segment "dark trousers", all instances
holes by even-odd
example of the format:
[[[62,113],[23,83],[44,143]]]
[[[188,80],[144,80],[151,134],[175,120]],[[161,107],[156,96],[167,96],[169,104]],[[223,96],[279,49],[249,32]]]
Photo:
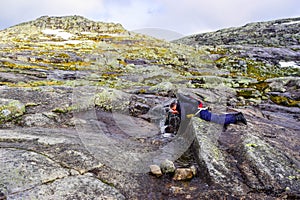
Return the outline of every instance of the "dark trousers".
[[[204,120],[209,121],[220,124],[225,125],[226,125],[238,122],[237,121],[235,115],[235,114],[217,114],[212,113],[207,110],[203,110],[198,114],[198,118],[199,117]]]

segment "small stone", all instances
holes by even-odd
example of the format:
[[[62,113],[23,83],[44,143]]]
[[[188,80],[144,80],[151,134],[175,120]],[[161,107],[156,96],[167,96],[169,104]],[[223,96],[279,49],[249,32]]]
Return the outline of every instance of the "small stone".
[[[169,160],[166,159],[166,160],[162,162],[160,166],[163,173],[173,173],[175,172],[176,168],[173,162]]]
[[[160,176],[162,176],[162,172],[159,166],[157,165],[150,165],[150,172],[154,175],[155,175],[159,177]]]
[[[197,174],[197,170],[195,166],[191,166],[190,168],[194,176]]]
[[[183,188],[175,186],[172,186],[170,189],[170,191],[174,194],[180,194],[184,193]]]
[[[286,191],[290,191],[291,190],[290,187],[286,187],[285,189]]]
[[[189,180],[193,178],[196,172],[195,171],[195,167],[191,168],[180,168],[175,170],[175,174],[174,175],[173,180]]]
[[[5,117],[11,114],[11,111],[7,109],[3,110],[2,111],[3,116],[5,116]]]

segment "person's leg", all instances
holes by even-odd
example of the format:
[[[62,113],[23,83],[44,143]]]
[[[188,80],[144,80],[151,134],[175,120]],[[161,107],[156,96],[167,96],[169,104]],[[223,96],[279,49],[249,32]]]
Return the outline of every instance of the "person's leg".
[[[203,110],[199,113],[199,117],[204,120],[209,121],[220,124],[225,125],[234,123],[238,123],[237,122],[236,114],[228,113],[230,114],[220,114],[220,115],[212,113],[207,110]]]
[[[211,114],[211,122],[212,122],[224,125],[231,124],[233,124],[237,122],[235,115],[236,114],[218,114],[220,115],[212,113]]]
[[[199,112],[201,113],[198,114],[198,118],[199,117],[204,120],[209,121],[211,121],[211,116],[212,116],[211,112],[210,112],[207,110],[203,110]]]

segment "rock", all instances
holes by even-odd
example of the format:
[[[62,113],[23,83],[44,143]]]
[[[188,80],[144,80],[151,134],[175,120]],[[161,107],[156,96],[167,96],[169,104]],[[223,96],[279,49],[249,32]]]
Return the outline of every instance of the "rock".
[[[157,165],[150,165],[150,172],[154,175],[158,176],[158,177],[163,175],[163,174],[159,166]]]
[[[172,186],[170,189],[171,192],[175,194],[183,194],[184,192],[183,188],[181,187]]]
[[[197,169],[194,165],[190,167],[190,169],[195,177],[197,173]]]
[[[269,83],[270,91],[273,92],[285,92],[286,90],[286,88],[284,86],[290,81],[294,79],[292,78],[287,78],[283,77],[285,78],[279,78],[267,79],[269,80],[265,81]]]
[[[173,177],[173,180],[178,180],[176,181],[184,180],[182,181],[186,180],[189,180],[193,178],[196,174],[196,170],[195,166],[191,166],[190,168],[177,168],[175,171],[175,173]]]
[[[19,74],[6,73],[0,72],[0,82],[4,82],[15,83],[26,80],[30,79],[29,78],[23,75]],[[32,76],[31,78],[33,78]]]
[[[59,200],[68,199],[92,199],[96,197],[100,199],[127,199],[119,191],[112,187],[102,182],[96,178],[91,174],[85,174],[83,175],[71,176],[61,179],[54,180],[54,181],[47,184],[42,184],[33,188],[27,190],[21,193],[17,193],[9,195],[8,196],[9,199],[55,199]]]
[[[247,163],[242,163],[241,168],[245,173],[249,180],[253,181],[250,187],[262,189],[266,190],[267,189],[278,191],[285,189],[286,187],[293,188],[294,191],[299,190],[300,184],[296,182],[290,181],[288,177],[297,176],[298,172],[294,165],[289,165],[290,160],[288,156],[284,153],[278,151],[257,137],[250,135],[245,135],[243,146],[244,158]],[[258,179],[262,182],[259,183],[253,179],[253,173],[248,171],[249,168],[259,169],[259,173],[262,176]]]
[[[231,80],[229,79],[216,76],[202,76],[200,77],[192,80],[192,83],[195,84],[195,83],[200,85],[201,87],[206,88],[214,88],[218,87],[227,85],[231,85]]]
[[[33,126],[38,127],[42,127],[48,125],[52,125],[54,124],[53,120],[52,120],[42,113],[36,113],[38,114],[26,115],[22,120],[22,124],[23,122],[24,126],[31,127]]]
[[[145,98],[138,97],[135,95],[134,97],[133,95],[130,101],[129,110],[131,115],[133,116],[137,116],[142,115],[148,113],[149,109],[150,111],[150,107],[147,103],[147,99]]]
[[[18,131],[16,130],[0,130],[1,145],[0,152],[0,168],[3,169],[0,175],[0,191],[9,199],[64,199],[68,198],[91,199],[97,196],[106,199],[125,199],[123,195],[115,188],[107,184],[102,182],[91,174],[86,172],[96,168],[101,168],[102,165],[97,162],[86,150],[78,145],[80,141],[76,136],[76,132],[68,130],[42,129],[24,128]]]
[[[106,33],[111,32],[109,33],[121,32],[125,31],[121,24],[107,23],[94,22],[85,18],[81,16],[75,16],[57,17],[43,16],[33,21],[32,21],[22,24],[24,26],[33,26],[37,27],[41,29],[71,29],[69,30],[75,29],[76,31],[83,32],[102,32]]]
[[[176,88],[176,86],[170,82],[162,82],[158,84],[156,84],[156,85],[149,88],[150,91],[153,91],[159,93],[165,93],[165,94],[172,90],[175,90]]]
[[[290,19],[284,19],[265,22],[253,23],[247,24],[243,27],[222,29],[217,31],[184,37],[178,40],[174,41],[176,43],[185,44],[197,47],[202,46],[212,46],[208,50],[214,55],[220,55],[219,59],[215,60],[216,65],[221,69],[227,68],[235,76],[249,74],[246,76],[262,80],[268,78],[272,78],[280,76],[294,76],[298,77],[300,72],[297,62],[300,55],[299,48],[299,41],[290,38],[299,38],[297,31],[299,28],[298,18],[292,18]],[[293,63],[294,68],[290,67],[283,67],[285,63]],[[294,24],[291,27],[288,23]],[[289,31],[284,30],[289,29]]]
[[[94,100],[95,105],[96,105],[106,110],[111,111],[116,111],[121,112],[127,109],[127,108],[129,104],[130,95],[119,90],[108,88],[102,88],[101,91],[96,94],[95,101]]]
[[[220,125],[209,123],[196,119],[193,121],[194,133],[196,136],[196,141],[193,147],[195,152],[197,156],[198,163],[202,174],[208,182],[211,182],[216,184],[220,184],[230,190],[233,189],[236,193],[237,191],[246,193],[246,185],[235,176],[229,164],[226,159],[226,154],[219,147],[217,143],[218,138],[222,132],[222,128]]]
[[[48,158],[40,154],[28,151],[23,150],[7,149],[1,149],[0,155],[1,161],[1,168],[5,167],[8,170],[3,170],[0,176],[1,183],[0,185],[5,187],[5,193],[11,194],[12,193],[16,193],[22,191],[27,190],[39,184],[46,183],[68,176],[68,170],[61,168],[59,164]],[[4,188],[0,188],[3,190]]]
[[[196,151],[198,163],[201,169],[201,171],[209,182],[222,185],[234,193],[247,194],[248,187],[256,191],[260,190],[274,192],[283,190],[287,187],[291,188],[294,192],[299,190],[300,185],[293,180],[288,180],[288,176],[294,176],[298,174],[297,167],[299,164],[293,153],[289,151],[278,151],[278,148],[286,148],[286,144],[276,142],[276,148],[270,145],[261,138],[262,134],[268,135],[269,131],[274,127],[279,126],[272,124],[275,122],[266,120],[262,118],[260,123],[256,123],[254,127],[242,130],[241,127],[232,127],[230,132],[223,133],[219,126],[197,120],[193,121],[197,141],[194,145],[194,150]],[[272,131],[284,136],[284,130],[286,130],[279,127]],[[290,130],[294,135],[297,130],[292,131],[291,127]],[[244,179],[240,179],[239,176],[247,177]],[[289,144],[294,147],[294,142]],[[227,151],[222,150],[228,147]],[[234,149],[233,153],[230,149]],[[281,142],[281,139],[276,140]],[[232,165],[233,162],[237,164]]]
[[[24,114],[25,110],[25,105],[19,101],[18,100],[8,99],[2,99],[1,97],[0,102],[0,124],[6,121],[9,121]]]
[[[166,174],[167,173],[174,173],[176,168],[173,162],[169,160],[164,160],[160,165],[161,171]]]
[[[176,40],[175,43],[183,43],[191,45],[245,45],[250,44],[256,46],[280,46],[299,45],[299,41],[295,40],[291,40],[288,32],[297,32],[299,28],[299,18],[292,18],[290,19],[284,19],[264,22],[254,23],[250,23],[243,26],[244,27],[222,29],[215,32],[204,33],[190,36]],[[285,31],[287,27],[291,30],[287,32]],[[290,26],[289,23],[293,23],[294,22],[293,26]],[[275,39],[274,35],[275,31],[277,36]],[[255,30],[255,32],[252,31]]]

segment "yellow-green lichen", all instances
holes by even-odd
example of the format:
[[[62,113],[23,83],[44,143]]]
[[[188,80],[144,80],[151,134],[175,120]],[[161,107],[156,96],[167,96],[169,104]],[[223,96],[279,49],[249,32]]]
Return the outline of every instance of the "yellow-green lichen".
[[[79,110],[80,109],[76,106],[67,106],[69,107],[56,108],[52,110],[52,112],[61,114],[65,114],[73,111]]]
[[[129,104],[129,98],[128,94],[122,92],[111,88],[103,88],[102,91],[96,94],[95,97],[94,103],[95,105],[100,107],[105,110],[110,111],[121,110],[123,111],[127,109]]]
[[[292,107],[300,107],[300,101],[294,100],[284,96],[279,96],[271,95],[270,98],[274,103],[285,106]]]
[[[24,114],[25,110],[25,105],[20,102],[16,100],[2,99],[0,99],[0,124],[6,121],[9,121]]]
[[[211,54],[215,54],[224,55],[228,53],[228,50],[225,49],[220,47],[216,47],[216,48],[209,49],[211,48],[207,49],[206,50]]]
[[[291,75],[297,73],[297,69],[286,68],[282,68],[278,66],[274,65],[267,64],[263,62],[259,61],[256,61],[249,58],[241,58],[234,56],[230,55],[226,56],[224,54],[224,56],[220,58],[215,61],[216,66],[220,69],[224,69],[229,70],[231,76],[242,76],[252,78],[254,78],[259,81],[263,81],[267,79],[272,78],[283,76]],[[298,72],[299,74],[299,69]]]
[[[259,146],[258,145],[254,143],[247,143],[246,146],[249,147],[255,148]]]
[[[46,69],[44,70],[48,69],[47,67],[43,66],[34,65],[30,65],[18,64],[6,61],[1,61],[2,63],[2,65],[0,66],[12,69],[20,69],[24,70],[31,69]]]
[[[256,83],[250,83],[249,86],[250,88],[254,88],[260,91],[261,92],[262,92],[269,88],[269,83],[262,81],[260,81]]]
[[[6,85],[10,87],[32,87],[49,86],[54,86],[63,85],[64,83],[65,82],[54,80],[46,80],[42,81],[37,81],[21,82],[16,83],[6,82],[0,82],[0,85]]]
[[[28,102],[30,103],[26,103],[25,106],[26,107],[31,107],[38,106],[38,104],[33,102]]]
[[[292,175],[288,176],[288,179],[291,180],[296,180],[300,179],[300,176],[295,176]]]

